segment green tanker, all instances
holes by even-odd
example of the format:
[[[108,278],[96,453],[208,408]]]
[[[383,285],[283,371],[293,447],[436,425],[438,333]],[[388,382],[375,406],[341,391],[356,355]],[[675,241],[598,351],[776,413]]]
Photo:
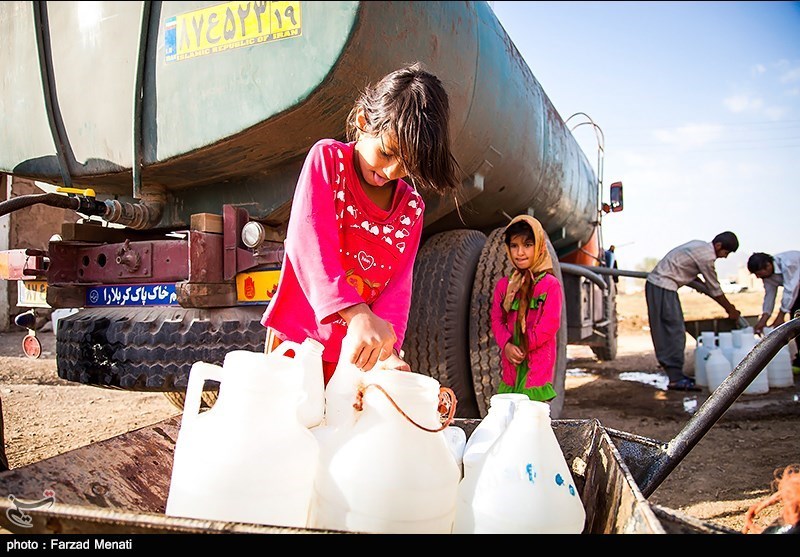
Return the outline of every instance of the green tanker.
[[[283,238],[297,176],[306,151],[320,137],[344,138],[345,118],[362,87],[405,63],[418,60],[441,78],[451,96],[453,151],[468,177],[456,199],[426,198],[424,242],[414,271],[415,288],[405,349],[413,368],[456,390],[461,417],[482,417],[498,382],[499,351],[492,343],[488,320],[491,286],[506,265],[499,231],[514,214],[533,213],[548,232],[565,287],[565,307],[556,374],[556,389],[563,394],[567,343],[589,344],[601,358],[613,359],[616,351],[616,316],[613,283],[574,264],[599,265],[602,253],[603,186],[577,142],[486,2],[314,2],[298,1],[166,2],[5,2],[0,5],[0,31],[6,47],[0,53],[4,76],[0,86],[0,171],[62,188],[40,202],[72,208],[87,219],[52,241],[32,274],[20,278],[46,281],[49,307],[83,307],[58,326],[58,374],[65,379],[107,387],[168,392],[179,404],[191,364],[198,360],[219,363],[229,350],[263,348],[264,332],[258,321],[279,273]],[[564,396],[554,402],[552,416],[557,419]],[[96,227],[97,218],[117,226]],[[26,205],[21,201],[1,214]]]

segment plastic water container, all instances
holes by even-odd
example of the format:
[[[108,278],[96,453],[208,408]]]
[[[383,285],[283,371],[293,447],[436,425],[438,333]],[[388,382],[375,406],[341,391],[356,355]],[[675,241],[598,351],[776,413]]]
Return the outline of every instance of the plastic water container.
[[[505,430],[488,451],[476,479],[472,504],[475,533],[520,534],[544,533],[561,534],[579,534],[584,530],[586,513],[568,465],[552,429],[549,404],[525,399],[516,404],[513,417]]]
[[[791,357],[788,344],[783,346],[769,363],[767,367],[767,371],[769,388],[784,388],[794,386],[794,380],[791,363]],[[765,327],[763,332],[767,335],[771,333],[773,329],[770,327]]]
[[[298,353],[294,356],[298,361],[298,366],[303,375],[303,390],[306,396],[298,408],[299,421],[308,428],[316,427],[323,421],[325,408],[324,391],[325,387],[322,365],[322,359],[323,345],[314,339],[308,338],[301,343]]]
[[[390,370],[372,370],[362,374],[363,385],[360,389],[361,406],[354,420],[347,420],[329,432],[320,447],[320,461],[309,518],[309,526],[315,528],[386,534],[449,534],[452,530],[455,513],[457,489],[461,473],[445,438],[439,412],[440,384],[431,377],[413,372]]]
[[[709,356],[706,360],[705,368],[709,391],[713,392],[730,374],[732,370],[730,362],[723,354],[721,349],[715,347],[710,350]]]
[[[453,530],[453,534],[462,534],[473,533],[474,525],[472,513],[472,499],[474,492],[474,484],[480,467],[488,450],[505,430],[512,419],[516,402],[528,399],[527,395],[519,393],[503,393],[493,395],[490,399],[487,414],[475,428],[467,441],[463,457],[463,478],[459,484],[456,513]]]
[[[734,370],[753,349],[755,345],[755,339],[752,333],[741,332],[740,337],[740,346],[734,349],[732,356],[733,359],[732,364]],[[747,395],[766,394],[769,390],[767,366],[755,377],[742,393]]]
[[[721,351],[723,355],[728,361],[731,364],[732,368],[735,367],[733,363],[733,352],[734,348],[733,343],[733,336],[731,332],[720,332],[717,337],[718,341],[718,346]]]
[[[450,449],[454,459],[459,468],[462,478],[463,476],[463,457],[467,439],[466,432],[460,427],[454,425],[450,425],[443,430],[444,436]]]
[[[346,334],[343,340],[340,356],[335,372],[324,389],[325,411],[323,425],[334,429],[344,425],[350,426],[355,419],[356,415],[353,405],[356,401],[356,395],[362,386],[365,372],[349,361],[349,356],[352,351],[350,347],[355,340],[352,336]]]
[[[473,470],[484,457],[488,449],[505,430],[513,416],[516,403],[528,399],[527,395],[519,393],[504,393],[493,395],[490,399],[487,415],[475,428],[467,441],[464,452],[465,466]]]
[[[694,377],[696,385],[701,386],[707,386],[708,384],[706,374],[706,361],[710,352],[710,347],[715,345],[714,334],[712,331],[710,342],[708,339],[707,333],[704,332],[696,338],[697,344],[694,355],[695,371],[695,375]]]
[[[318,443],[313,434],[299,421],[298,408],[307,396],[303,389],[298,359],[285,356],[285,350],[301,348],[296,343],[284,342],[271,354],[239,350],[228,352],[222,367],[204,362],[195,363],[191,368],[183,414],[175,449],[166,513],[171,516],[295,527],[306,527],[312,492],[319,459]],[[199,410],[203,384],[210,380],[219,382],[219,396],[213,407],[201,414]]]
[[[745,330],[742,329],[735,329],[730,331],[732,340],[732,344],[734,348],[740,348],[742,345],[742,336]]]

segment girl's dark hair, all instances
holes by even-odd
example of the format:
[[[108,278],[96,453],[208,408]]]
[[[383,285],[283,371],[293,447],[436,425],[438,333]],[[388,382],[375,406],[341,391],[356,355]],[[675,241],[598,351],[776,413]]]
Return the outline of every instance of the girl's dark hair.
[[[347,119],[347,136],[350,141],[357,140],[359,131],[376,135],[386,131],[394,132],[398,142],[398,155],[412,184],[441,194],[459,187],[460,180],[457,174],[460,168],[451,151],[449,131],[449,103],[448,96],[441,82],[437,77],[423,69],[418,62],[390,73],[373,86],[368,86],[357,100]],[[362,108],[366,121],[365,129],[358,129],[357,118],[358,110]]]
[[[522,219],[513,223],[505,230],[505,244],[510,247],[511,239],[515,236],[523,236],[525,240],[531,241],[535,243],[535,235],[530,225]]]
[[[774,263],[774,257],[766,253],[761,252],[757,252],[752,254],[749,258],[747,263],[747,267],[749,272],[754,273],[765,269],[768,263]]]

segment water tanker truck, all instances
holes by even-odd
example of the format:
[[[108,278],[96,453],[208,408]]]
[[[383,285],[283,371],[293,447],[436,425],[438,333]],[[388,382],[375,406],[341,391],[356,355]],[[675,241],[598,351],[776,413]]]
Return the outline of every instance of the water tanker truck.
[[[430,375],[456,392],[459,417],[483,417],[499,380],[499,351],[490,332],[489,313],[493,285],[509,269],[501,232],[512,216],[531,213],[543,223],[565,295],[554,384],[560,395],[552,404],[552,416],[557,419],[563,402],[567,344],[587,344],[602,360],[616,357],[615,282],[591,270],[602,265],[602,214],[621,209],[621,182],[606,189],[583,151],[486,2],[327,2],[242,0],[233,2],[0,2],[3,78],[0,84],[0,172],[51,186],[41,194],[16,196],[0,203],[0,216],[40,203],[73,210],[79,218],[56,232],[44,251],[16,245],[4,253],[4,278],[44,294],[48,308],[81,308],[57,323],[57,375],[67,380],[100,387],[163,392],[180,406],[193,362],[220,363],[229,350],[264,350],[265,330],[258,322],[277,284],[294,188],[306,152],[321,137],[343,139],[346,116],[363,87],[408,62],[420,61],[441,79],[449,92],[454,153],[466,177],[455,199],[426,195],[423,239],[414,270],[414,289],[404,352],[414,371]]]

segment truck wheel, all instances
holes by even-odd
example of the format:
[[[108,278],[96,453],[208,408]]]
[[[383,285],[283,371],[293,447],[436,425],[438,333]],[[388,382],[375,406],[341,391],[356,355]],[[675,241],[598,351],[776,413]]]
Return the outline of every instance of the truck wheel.
[[[600,345],[590,347],[598,359],[605,361],[611,361],[615,359],[617,355],[618,334],[617,319],[616,294],[616,284],[610,277],[606,280],[609,286],[609,294],[603,298],[604,308],[604,319],[607,320],[607,325],[601,328],[600,332],[605,335]]]
[[[489,234],[479,259],[474,282],[470,307],[469,331],[470,347],[470,363],[480,417],[486,417],[491,396],[497,393],[501,375],[500,352],[491,330],[490,312],[495,285],[501,277],[509,275],[513,267],[507,255],[504,240],[503,228],[497,228]],[[558,332],[557,353],[553,384],[558,396],[550,402],[550,412],[552,420],[559,418],[563,405],[565,392],[567,333],[567,318],[566,301],[562,300],[561,326]],[[554,275],[563,284],[561,269],[554,249],[548,238],[548,247],[554,266]]]
[[[473,230],[454,230],[434,235],[426,241],[417,254],[413,275],[413,293],[406,336],[404,343],[405,358],[412,370],[434,378],[443,386],[453,390],[457,398],[456,417],[479,417],[469,367],[468,334],[469,303],[477,261],[487,237],[482,232]]]
[[[204,309],[172,307],[122,308],[88,308],[60,320],[57,332],[57,372],[62,379],[84,384],[135,391],[170,392],[185,392],[191,366],[199,361],[222,365],[225,355],[232,350],[263,351],[267,331],[260,323],[263,307],[249,306],[217,309]]]

